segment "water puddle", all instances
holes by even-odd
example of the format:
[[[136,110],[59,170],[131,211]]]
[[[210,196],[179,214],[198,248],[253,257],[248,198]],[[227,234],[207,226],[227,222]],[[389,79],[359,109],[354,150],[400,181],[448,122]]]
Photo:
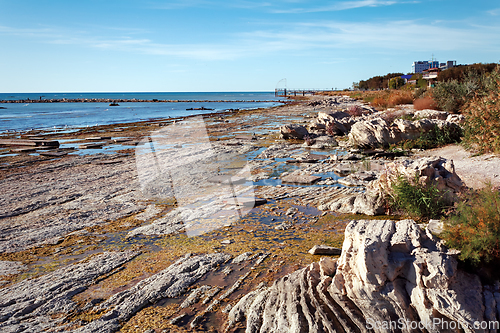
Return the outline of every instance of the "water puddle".
[[[0,158],[5,157],[19,156],[18,155],[20,154],[8,153],[6,154],[2,154],[1,153]]]

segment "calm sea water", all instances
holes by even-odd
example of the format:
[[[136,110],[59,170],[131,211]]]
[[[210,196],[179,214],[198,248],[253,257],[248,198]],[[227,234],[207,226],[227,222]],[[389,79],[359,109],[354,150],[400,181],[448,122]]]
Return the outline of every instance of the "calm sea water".
[[[188,100],[194,102],[153,102],[124,102],[117,106],[109,106],[109,103],[0,103],[0,115],[0,132],[13,131],[23,131],[33,129],[64,128],[76,128],[90,126],[149,120],[172,117],[177,117],[221,111],[229,109],[249,109],[276,106],[280,99],[276,98],[273,92],[217,92],[197,93],[188,92],[184,93],[34,93],[12,94],[0,93],[0,100],[38,100],[41,95],[43,99],[51,99],[104,98],[109,99],[174,100]],[[186,109],[199,107],[211,108],[213,111]],[[220,100],[228,101],[230,102],[204,102]],[[257,100],[271,102],[252,102]]]

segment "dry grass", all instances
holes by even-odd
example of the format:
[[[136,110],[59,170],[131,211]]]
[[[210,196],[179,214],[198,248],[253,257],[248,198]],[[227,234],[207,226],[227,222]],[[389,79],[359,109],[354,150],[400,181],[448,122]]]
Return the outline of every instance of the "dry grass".
[[[392,90],[388,97],[388,103],[389,107],[391,107],[404,104],[412,104],[414,99],[413,94],[413,92],[408,90]]]
[[[437,104],[435,100],[431,97],[429,96],[428,96],[421,98],[417,99],[413,102],[414,108],[415,110],[434,109],[434,110],[437,109]]]
[[[384,109],[404,104],[409,104],[413,103],[414,99],[414,95],[413,91],[409,90],[382,90],[378,91],[356,91],[344,93],[353,98],[364,101],[370,103],[374,107],[380,109]]]

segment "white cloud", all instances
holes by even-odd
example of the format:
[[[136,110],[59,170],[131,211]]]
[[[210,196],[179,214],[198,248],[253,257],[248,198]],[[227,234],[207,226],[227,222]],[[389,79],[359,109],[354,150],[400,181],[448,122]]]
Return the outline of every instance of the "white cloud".
[[[493,16],[499,16],[500,14],[500,8],[496,8],[496,9],[489,10],[487,13]]]
[[[198,7],[228,7],[246,9],[257,9],[262,8],[267,10],[272,13],[283,14],[325,12],[346,10],[367,7],[374,7],[389,6],[397,4],[414,3],[421,2],[417,0],[361,0],[339,1],[330,1],[328,5],[323,4],[319,5],[314,4],[310,1],[298,0],[280,0],[271,2],[267,1],[243,0],[224,1],[216,0],[177,0],[179,1],[159,2],[154,2],[149,5],[151,8],[169,10]]]
[[[442,21],[429,23],[417,20],[409,21],[374,22],[348,22],[330,21],[281,24],[277,22],[270,24],[264,29],[243,33],[225,34],[212,42],[196,43],[171,43],[148,38],[132,38],[126,35],[122,36],[106,37],[68,31],[44,28],[38,29],[18,29],[0,26],[0,34],[9,34],[31,38],[40,43],[75,45],[82,47],[132,53],[201,61],[220,61],[246,58],[265,57],[278,54],[294,56],[317,55],[324,51],[332,50],[367,53],[396,52],[400,51],[409,52],[429,51],[436,52],[448,50],[453,51],[466,51],[472,49],[488,52],[500,51],[500,25],[475,25],[465,22],[453,23]]]
[[[148,6],[151,8],[155,9],[168,10],[172,10],[193,7],[199,7],[213,5],[215,1],[205,0],[175,0],[177,1],[159,2],[150,2]]]
[[[496,50],[500,48],[500,42],[497,37],[500,33],[500,26],[476,26],[463,24],[461,28],[448,27],[444,21],[439,24],[428,23],[422,23],[418,21],[396,21],[376,23],[355,22],[339,22],[332,21],[319,23],[299,23],[284,30],[275,32],[265,31],[256,31],[252,33],[244,34],[245,38],[269,43],[278,41],[282,49],[326,49],[330,48],[347,49],[363,49],[369,52],[375,50],[399,50],[403,51],[434,50],[466,50],[472,48],[480,50]]]
[[[58,36],[61,34],[57,34],[55,30],[47,27],[39,28],[16,28],[5,26],[0,26],[0,35],[10,35],[21,36],[30,37],[28,36],[37,37],[43,37],[48,38]]]
[[[408,2],[404,2],[393,0],[360,0],[358,1],[345,1],[335,2],[329,5],[325,6],[310,6],[299,8],[281,9],[277,9],[273,11],[276,13],[308,13],[321,12],[340,11],[359,8],[368,7],[373,7],[388,6]]]

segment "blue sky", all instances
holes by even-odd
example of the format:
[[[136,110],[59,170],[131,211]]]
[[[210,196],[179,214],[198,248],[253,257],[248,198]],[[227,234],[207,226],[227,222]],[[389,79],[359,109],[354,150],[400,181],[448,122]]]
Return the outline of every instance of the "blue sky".
[[[24,0],[8,1],[0,0],[0,92],[197,91],[272,91],[284,77],[289,88],[348,88],[355,81],[390,72],[410,72],[413,60],[430,60],[433,55],[438,61],[455,60],[459,63],[500,62],[500,3],[496,0],[477,1],[447,0],[368,0],[322,1],[285,0],[271,1],[234,0],[228,1],[195,0],[173,1],[145,0],[82,0],[78,1]]]

